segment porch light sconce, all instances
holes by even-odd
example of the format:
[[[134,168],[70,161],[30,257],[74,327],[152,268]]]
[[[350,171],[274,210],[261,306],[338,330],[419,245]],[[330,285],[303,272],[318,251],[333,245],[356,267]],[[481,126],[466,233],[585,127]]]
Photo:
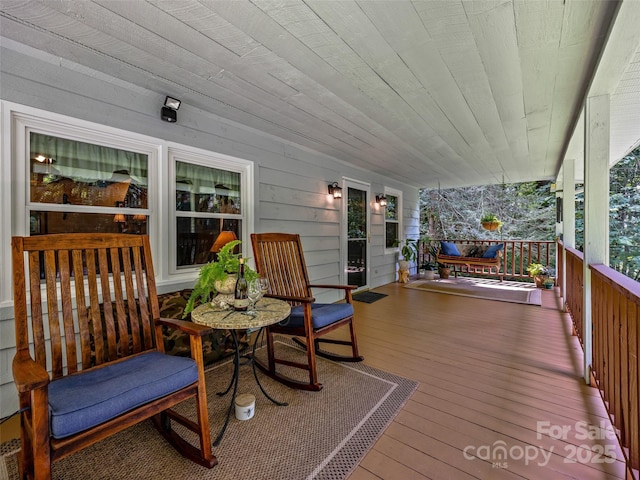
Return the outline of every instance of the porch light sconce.
[[[375,200],[377,204],[382,207],[386,207],[387,205],[387,200],[385,195],[383,194],[378,194],[377,196],[376,194]]]
[[[173,123],[177,122],[177,110],[180,108],[181,102],[180,100],[167,96],[165,99],[164,105],[161,110],[161,119],[168,122]]]
[[[328,185],[328,191],[329,195],[332,195],[334,199],[342,198],[342,189],[338,184],[337,182],[333,182],[333,183]]]

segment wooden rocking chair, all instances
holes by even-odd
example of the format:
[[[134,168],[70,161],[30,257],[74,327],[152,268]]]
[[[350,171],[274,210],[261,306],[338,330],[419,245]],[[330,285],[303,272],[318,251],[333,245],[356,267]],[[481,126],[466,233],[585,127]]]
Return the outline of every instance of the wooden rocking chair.
[[[296,234],[273,233],[251,234],[252,244],[257,271],[269,280],[269,296],[289,302],[292,306],[290,318],[266,328],[268,365],[256,361],[256,365],[268,375],[284,384],[293,388],[318,391],[323,385],[317,381],[316,354],[333,360],[354,362],[363,360],[358,351],[354,323],[354,312],[351,292],[356,286],[310,284],[304,258],[300,236]],[[273,334],[281,334],[302,337],[293,339],[307,350],[307,363],[296,362],[275,357]],[[316,303],[312,295],[312,288],[341,289],[345,295],[345,303],[323,304]],[[279,373],[276,369],[277,363],[309,371],[309,382],[302,382]],[[351,346],[352,356],[346,356],[320,349],[320,342]],[[320,337],[342,326],[348,326],[350,330],[350,340],[325,339]]]
[[[203,367],[202,336],[212,329],[184,321],[160,318],[148,236],[113,234],[58,234],[12,238],[16,342],[17,352],[13,361],[13,376],[19,395],[21,414],[21,448],[19,466],[21,478],[50,479],[52,463],[150,417],[161,433],[182,455],[210,469],[218,462],[212,454]],[[170,356],[163,352],[162,325],[180,329],[190,334],[192,358]],[[183,440],[171,427],[171,419],[199,435],[199,449]],[[195,400],[194,422],[169,409],[193,396]],[[34,356],[30,354],[29,330],[32,330]]]

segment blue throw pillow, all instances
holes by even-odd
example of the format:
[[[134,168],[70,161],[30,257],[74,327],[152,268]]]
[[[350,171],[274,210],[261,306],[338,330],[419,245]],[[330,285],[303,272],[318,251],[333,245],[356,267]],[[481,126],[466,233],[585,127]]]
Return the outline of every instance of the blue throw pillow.
[[[490,246],[484,254],[482,258],[496,258],[498,251],[502,250],[504,248],[504,244],[496,244],[498,245],[494,245]]]
[[[457,247],[454,243],[441,241],[441,251],[443,255],[454,256],[460,256],[460,253]]]

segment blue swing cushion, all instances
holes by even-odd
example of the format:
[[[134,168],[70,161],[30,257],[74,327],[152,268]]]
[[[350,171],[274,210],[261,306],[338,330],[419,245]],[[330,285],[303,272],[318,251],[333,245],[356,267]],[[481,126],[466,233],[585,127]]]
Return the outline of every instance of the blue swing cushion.
[[[196,362],[191,358],[171,356],[154,351],[129,358],[121,362],[113,363],[105,367],[68,376],[52,382],[49,386],[49,404],[52,437],[59,439],[72,435],[105,422],[137,407],[181,389],[198,381],[198,371]]]
[[[459,250],[455,243],[451,242],[449,242],[441,241],[441,252],[443,255],[450,256],[459,256],[461,255]]]
[[[354,312],[353,305],[348,303],[326,304],[315,303],[311,305],[312,311],[312,324],[314,329],[318,329],[326,326],[348,317],[353,316]],[[281,326],[289,326],[293,328],[304,327],[304,307],[300,305],[293,308],[289,317],[278,324]]]
[[[487,248],[487,251],[484,253],[483,258],[495,258],[498,254],[498,252],[504,248],[504,244],[496,244],[498,245],[493,245]]]

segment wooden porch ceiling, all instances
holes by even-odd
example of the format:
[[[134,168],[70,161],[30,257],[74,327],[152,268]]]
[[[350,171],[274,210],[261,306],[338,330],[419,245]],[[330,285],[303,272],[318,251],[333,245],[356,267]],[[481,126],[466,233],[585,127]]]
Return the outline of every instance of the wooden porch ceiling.
[[[619,22],[615,15],[621,2],[589,0],[460,0],[424,1],[226,0],[74,1],[2,0],[0,7],[0,39],[6,51],[42,56],[64,67],[131,88],[132,93],[155,92],[149,100],[149,121],[157,121],[165,94],[183,100],[177,122],[189,123],[189,112],[196,108],[319,151],[354,165],[417,187],[447,187],[555,178],[570,139],[609,32],[619,30],[624,42],[610,54],[624,60],[607,64],[608,93],[623,89],[636,100],[640,91],[633,67],[638,44],[636,16],[640,3],[627,1],[631,23]],[[627,151],[638,138],[638,128],[621,131],[617,150]],[[620,115],[626,115],[625,125],[639,126],[637,109],[621,107]]]
[[[420,382],[418,389],[348,480],[367,480],[375,478],[448,479],[625,479],[624,459],[616,439],[605,438],[611,425],[598,391],[585,385],[582,376],[582,352],[576,336],[572,336],[569,316],[557,310],[556,291],[543,291],[543,306],[535,306],[470,298],[403,288],[402,284],[394,283],[374,289],[389,296],[372,304],[355,302],[359,349],[368,364]],[[507,458],[501,462],[496,460],[500,445],[506,448]],[[599,457],[596,452],[610,451],[611,457]],[[529,459],[513,457],[528,451]]]

